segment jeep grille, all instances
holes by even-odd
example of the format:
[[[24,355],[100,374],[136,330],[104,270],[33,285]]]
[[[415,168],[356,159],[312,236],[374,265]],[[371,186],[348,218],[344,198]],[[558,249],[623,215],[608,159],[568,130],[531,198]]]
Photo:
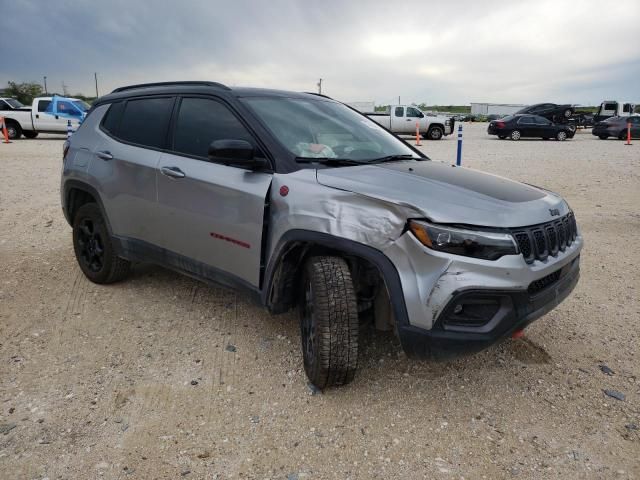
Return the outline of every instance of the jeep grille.
[[[571,211],[562,218],[546,223],[529,227],[524,227],[515,229],[511,229],[513,235],[526,262],[531,263],[535,260],[546,260],[549,256],[556,257],[560,251],[562,252],[575,241],[577,234],[577,229],[575,217]]]

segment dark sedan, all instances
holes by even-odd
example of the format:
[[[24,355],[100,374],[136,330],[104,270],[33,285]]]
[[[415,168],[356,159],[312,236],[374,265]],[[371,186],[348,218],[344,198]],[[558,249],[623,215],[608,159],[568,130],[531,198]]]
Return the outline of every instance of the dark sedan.
[[[567,124],[555,124],[545,118],[534,115],[527,115],[515,114],[489,123],[487,133],[491,135],[496,135],[501,139],[509,138],[513,140],[519,140],[522,138],[541,138],[546,140],[552,138],[562,141],[573,137],[575,133],[575,127]]]
[[[610,137],[621,139],[623,140],[627,138],[627,124],[631,123],[631,134],[632,138],[640,138],[640,115],[634,115],[626,117],[612,117],[597,123],[592,130],[592,134],[604,140]]]
[[[575,109],[572,105],[566,104],[561,105],[550,103],[541,103],[528,106],[516,112],[516,114],[528,114],[541,116],[556,123],[565,122],[574,114]]]

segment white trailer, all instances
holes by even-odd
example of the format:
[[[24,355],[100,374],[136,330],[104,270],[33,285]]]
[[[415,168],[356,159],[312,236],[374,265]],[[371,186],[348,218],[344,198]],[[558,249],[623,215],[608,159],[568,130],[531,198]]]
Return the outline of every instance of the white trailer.
[[[350,102],[345,102],[345,104],[363,113],[371,113],[375,111],[375,101],[352,101]]]
[[[471,115],[490,115],[494,114],[499,115],[509,115],[514,113],[528,105],[520,104],[511,104],[489,103],[471,103]]]

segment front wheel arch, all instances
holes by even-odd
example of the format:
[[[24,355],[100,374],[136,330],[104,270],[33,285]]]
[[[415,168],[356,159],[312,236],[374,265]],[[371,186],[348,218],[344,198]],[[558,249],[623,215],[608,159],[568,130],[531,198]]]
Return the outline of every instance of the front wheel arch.
[[[426,139],[437,140],[441,140],[444,136],[444,131],[445,133],[444,125],[440,124],[430,124],[427,130]]]
[[[296,286],[299,285],[301,267],[306,259],[314,255],[329,255],[345,257],[351,262],[361,262],[376,268],[382,283],[386,288],[390,298],[393,299],[391,307],[397,325],[409,325],[408,314],[399,273],[389,258],[376,248],[348,239],[337,237],[329,234],[305,230],[295,229],[287,232],[280,239],[270,258],[262,281],[261,300],[271,313],[283,313],[296,306]]]

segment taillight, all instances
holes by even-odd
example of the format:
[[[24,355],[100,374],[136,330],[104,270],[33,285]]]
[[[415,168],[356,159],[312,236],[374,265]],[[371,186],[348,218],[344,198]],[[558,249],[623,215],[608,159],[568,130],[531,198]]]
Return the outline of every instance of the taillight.
[[[503,128],[505,127],[505,123],[501,121],[497,121],[499,122],[495,122],[497,123],[495,124],[497,128]]]
[[[71,143],[67,140],[66,139],[63,145],[63,162],[66,158],[66,156],[69,150],[70,144]]]

